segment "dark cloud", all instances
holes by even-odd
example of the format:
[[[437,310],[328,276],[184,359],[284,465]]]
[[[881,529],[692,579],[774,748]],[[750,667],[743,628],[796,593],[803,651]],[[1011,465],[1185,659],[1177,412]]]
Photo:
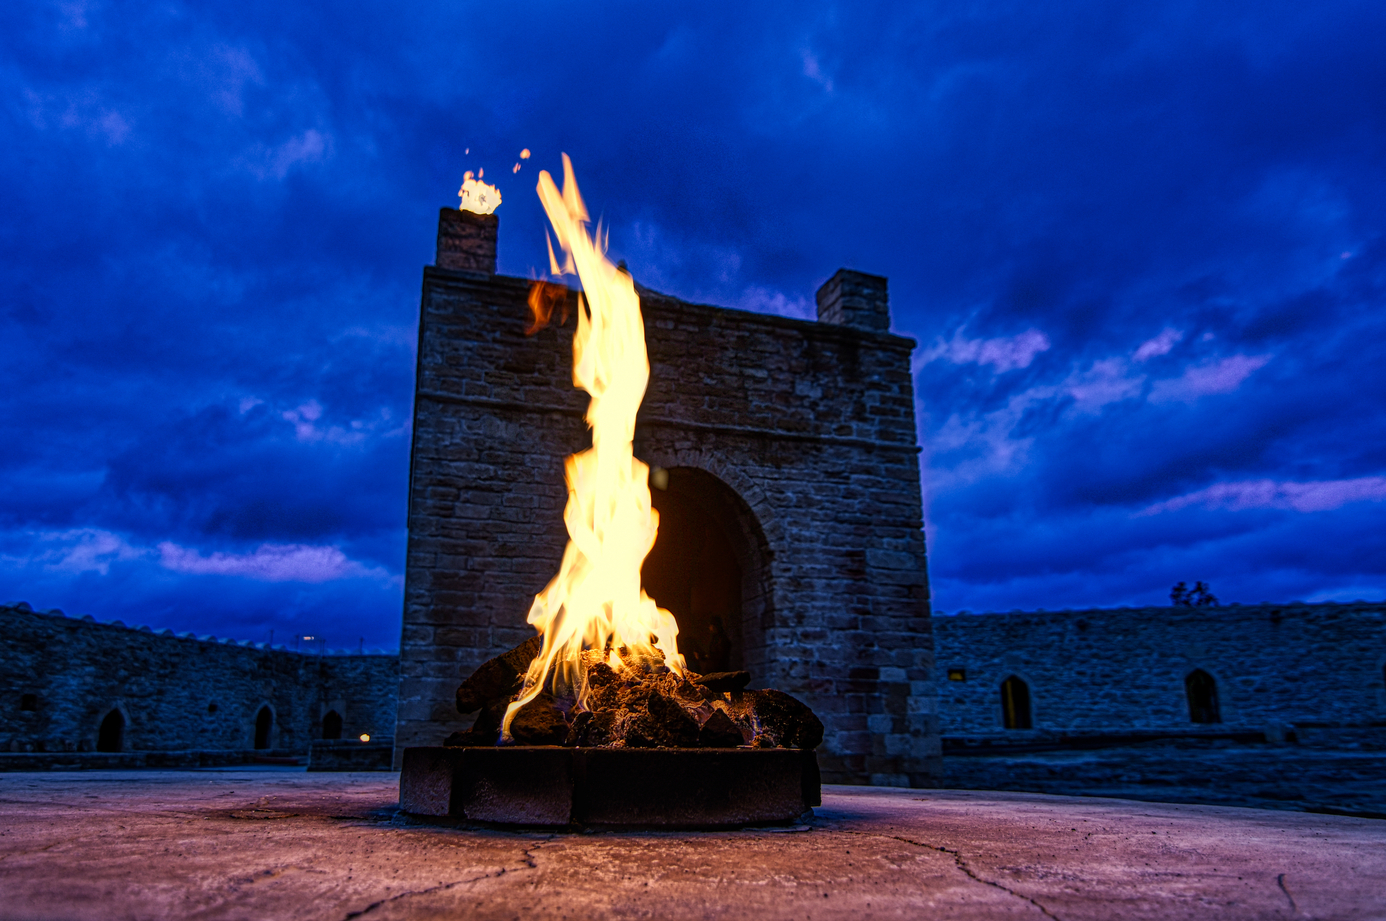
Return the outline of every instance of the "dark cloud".
[[[1174,580],[1207,579],[1226,601],[1386,592],[1376,480],[1386,476],[1382,302],[1385,294],[1386,13],[1378,3],[1112,6],[1108,4],[705,5],[674,12],[636,3],[513,7],[241,4],[131,6],[81,1],[9,5],[0,11],[0,144],[3,409],[0,413],[0,583],[15,600],[205,632],[325,632],[339,645],[397,641],[418,269],[430,260],[436,208],[452,201],[464,169],[484,168],[503,188],[501,271],[522,276],[547,264],[534,173],[572,153],[589,202],[611,229],[611,246],[642,282],[690,298],[792,314],[811,311],[813,289],[841,265],[890,275],[896,330],[919,339],[918,378],[935,597],[942,610],[1159,602]],[[522,146],[536,153],[517,177],[509,171]]]

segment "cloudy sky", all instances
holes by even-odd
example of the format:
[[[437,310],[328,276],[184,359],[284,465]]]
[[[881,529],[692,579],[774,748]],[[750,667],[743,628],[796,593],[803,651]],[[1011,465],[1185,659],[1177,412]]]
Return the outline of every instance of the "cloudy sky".
[[[20,0],[0,5],[0,351],[0,601],[250,640],[320,634],[337,647],[398,645],[413,371],[421,266],[431,261],[438,207],[453,203],[464,170],[483,169],[502,189],[500,271],[521,276],[547,265],[535,173],[571,153],[589,205],[608,221],[611,247],[643,284],[693,300],[807,316],[815,288],[841,265],[890,276],[895,331],[918,340],[915,361],[932,586],[939,611],[1163,603],[1174,581],[1206,580],[1223,602],[1382,599],[1386,574],[1386,4],[1366,2],[762,4],[189,3]],[[511,173],[522,147],[535,156]]]

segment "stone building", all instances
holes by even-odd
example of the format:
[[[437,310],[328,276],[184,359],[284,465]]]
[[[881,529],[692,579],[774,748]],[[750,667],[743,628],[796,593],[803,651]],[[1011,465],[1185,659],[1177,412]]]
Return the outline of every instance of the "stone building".
[[[1386,745],[1386,603],[1354,603],[1112,609],[934,617],[935,647],[939,665],[942,731],[952,750],[978,746],[1034,745],[1047,741],[1091,744],[1124,737],[1227,736],[1305,743]]]
[[[4,652],[0,659],[0,752],[46,754],[43,764],[80,766],[80,759],[53,760],[64,753],[104,752],[125,757],[111,760],[111,766],[154,764],[177,766],[235,762],[243,752],[282,756],[306,756],[313,740],[358,738],[363,733],[385,741],[393,734],[399,659],[393,655],[321,655],[193,636],[66,617],[59,612],[38,613],[21,604],[0,607],[0,629]],[[13,759],[20,768],[34,759]]]
[[[819,754],[825,781],[927,785],[937,778],[940,765],[910,355],[914,341],[890,334],[886,279],[843,269],[819,290],[817,323],[694,304],[640,288],[652,374],[635,435],[635,455],[657,469],[652,498],[661,516],[660,536],[643,573],[649,593],[680,622],[680,642],[695,668],[734,667],[750,670],[756,687],[775,687],[801,698],[822,717],[827,733]],[[571,385],[572,321],[527,335],[529,281],[494,274],[498,218],[444,209],[440,217],[437,265],[424,270],[413,436],[397,744],[432,745],[469,724],[453,709],[456,684],[480,664],[534,634],[525,622],[533,597],[557,571],[565,543],[563,459],[591,443],[583,418],[588,396]]]

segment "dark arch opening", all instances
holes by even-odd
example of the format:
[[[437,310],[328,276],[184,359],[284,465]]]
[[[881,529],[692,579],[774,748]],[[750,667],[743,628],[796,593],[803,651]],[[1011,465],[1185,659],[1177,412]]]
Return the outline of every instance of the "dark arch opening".
[[[1212,724],[1221,722],[1216,683],[1212,676],[1201,669],[1196,669],[1187,675],[1185,681],[1186,694],[1188,702],[1190,718],[1193,723]]]
[[[98,731],[97,752],[119,752],[123,750],[123,736],[125,725],[125,720],[122,713],[117,709],[113,709],[103,718]]]
[[[1004,728],[1009,729],[1032,729],[1030,696],[1027,683],[1013,674],[1002,682],[1001,692]]]
[[[256,718],[254,744],[254,749],[268,749],[270,745],[270,738],[274,720],[273,715],[270,709],[266,704],[259,711]]]
[[[338,740],[342,739],[343,719],[335,710],[330,710],[324,717],[322,723],[322,738],[326,740]]]
[[[762,625],[771,614],[765,583],[765,541],[752,511],[730,486],[705,471],[684,467],[668,469],[665,488],[651,487],[652,504],[660,516],[658,537],[642,568],[642,583],[649,596],[672,613],[679,625],[679,647],[692,669],[700,673],[749,668],[755,673],[765,654]]]

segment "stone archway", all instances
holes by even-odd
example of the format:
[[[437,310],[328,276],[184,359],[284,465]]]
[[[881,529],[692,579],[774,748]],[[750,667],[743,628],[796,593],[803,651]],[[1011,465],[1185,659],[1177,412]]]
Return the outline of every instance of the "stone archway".
[[[674,467],[653,478],[651,502],[660,515],[659,535],[642,569],[643,587],[658,604],[672,612],[680,626],[679,648],[695,671],[704,672],[748,668],[754,672],[764,657],[764,631],[760,628],[761,616],[768,602],[768,558],[764,537],[752,511],[736,492],[716,476],[694,467]]]

